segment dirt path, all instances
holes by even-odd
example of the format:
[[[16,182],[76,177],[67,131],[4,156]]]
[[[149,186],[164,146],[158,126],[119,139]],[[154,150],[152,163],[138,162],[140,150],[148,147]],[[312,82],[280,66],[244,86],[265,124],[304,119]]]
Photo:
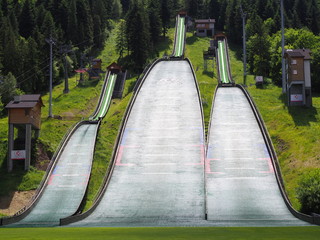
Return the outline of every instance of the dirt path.
[[[35,192],[35,190],[30,190],[32,191],[18,191],[12,192],[7,196],[0,197],[0,214],[9,215],[7,216],[13,215],[22,208],[26,205],[28,204]]]

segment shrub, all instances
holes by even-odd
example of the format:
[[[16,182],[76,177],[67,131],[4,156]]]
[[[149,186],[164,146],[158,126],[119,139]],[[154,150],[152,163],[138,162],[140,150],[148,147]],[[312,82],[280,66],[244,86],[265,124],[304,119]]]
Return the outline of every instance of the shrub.
[[[301,180],[300,178],[298,189],[297,187],[297,192],[298,198],[301,204],[301,211],[308,214],[313,213],[311,212],[320,214],[320,169],[315,169],[313,170],[312,170],[306,174],[302,175]]]

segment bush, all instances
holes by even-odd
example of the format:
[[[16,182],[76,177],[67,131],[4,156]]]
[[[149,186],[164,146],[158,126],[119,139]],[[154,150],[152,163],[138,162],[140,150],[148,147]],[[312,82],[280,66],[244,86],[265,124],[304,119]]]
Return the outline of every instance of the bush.
[[[297,191],[298,198],[301,204],[301,211],[308,214],[313,213],[311,212],[320,214],[320,169],[315,169],[308,172],[310,173],[305,174],[301,177]]]

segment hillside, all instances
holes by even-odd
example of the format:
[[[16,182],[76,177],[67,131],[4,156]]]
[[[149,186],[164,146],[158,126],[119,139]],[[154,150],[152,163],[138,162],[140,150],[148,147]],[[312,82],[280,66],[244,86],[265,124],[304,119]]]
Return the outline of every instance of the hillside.
[[[248,76],[248,89],[259,109],[266,124],[276,149],[281,166],[287,192],[295,208],[299,209],[300,205],[296,197],[295,189],[302,174],[312,169],[319,168],[319,146],[317,137],[320,127],[318,121],[320,117],[319,113],[320,103],[319,96],[315,95],[313,99],[314,108],[288,108],[285,104],[281,93],[281,89],[270,82],[262,88],[256,88],[252,76]],[[45,150],[46,154],[42,154],[42,162],[48,161],[65,133],[71,126],[83,117],[88,117],[94,108],[100,91],[102,82],[94,82],[83,88],[76,87],[76,77],[70,79],[70,93],[66,95],[62,94],[63,84],[54,88],[54,114],[62,116],[62,120],[54,119],[46,119],[48,95],[42,97],[46,106],[43,110],[43,120],[42,131],[39,141],[39,149]],[[127,81],[124,100],[115,100],[106,118],[103,122],[98,138],[93,170],[93,176],[89,186],[89,193],[86,208],[90,206],[99,187],[108,165],[112,152],[119,125],[130,97],[129,93],[135,81],[135,77]],[[214,90],[217,84],[215,67],[210,66],[206,72],[203,68],[202,53],[209,45],[209,38],[199,38],[187,33],[186,57],[190,58],[193,64],[200,90],[204,113],[206,129],[208,126]],[[7,119],[3,118],[0,122],[1,126],[1,150],[0,155],[2,191],[0,195],[8,195],[11,191],[35,189],[41,178],[43,171],[39,169],[34,169],[27,173],[19,171],[7,175],[5,167]],[[232,75],[237,83],[242,83],[242,63],[236,56],[238,49],[237,45],[230,49]],[[106,59],[105,65],[117,58],[116,53],[109,50],[114,48],[115,38],[112,34],[106,45],[105,51],[101,53],[102,58]],[[160,56],[165,52],[169,52],[172,44],[173,28],[169,32],[170,40],[160,46]]]

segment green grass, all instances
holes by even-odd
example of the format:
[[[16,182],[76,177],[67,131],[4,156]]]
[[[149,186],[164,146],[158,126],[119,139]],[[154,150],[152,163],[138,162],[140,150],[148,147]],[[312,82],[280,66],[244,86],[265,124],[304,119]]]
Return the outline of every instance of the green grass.
[[[318,94],[313,97],[313,108],[293,107],[287,107],[282,100],[282,95],[281,88],[271,85],[267,86],[263,89],[259,89],[252,85],[248,88],[263,117],[276,150],[281,167],[287,192],[291,201],[296,209],[300,209],[300,204],[296,197],[296,190],[299,180],[303,173],[315,168],[320,168],[320,126],[319,122],[320,116],[320,98]]]
[[[121,121],[123,117],[132,94],[130,94],[121,100],[113,100],[109,110],[106,116],[103,120],[100,127],[97,139],[96,150],[95,148],[94,159],[91,173],[91,177],[89,182],[85,205],[84,209],[86,210],[91,207],[92,204],[101,185],[108,168],[112,155],[119,129],[121,126]]]
[[[203,58],[203,51],[208,49],[210,45],[210,38],[200,38],[195,36],[191,33],[187,32],[185,57],[190,59],[194,69],[199,87],[201,96],[202,106],[203,104],[204,120],[207,133],[207,129],[209,122],[212,103],[214,92],[218,82],[217,79],[214,62],[212,60],[208,61],[208,66],[207,70],[204,69]]]
[[[316,227],[293,227],[271,228],[223,228],[219,227],[215,228],[187,228],[183,227],[177,228],[153,228],[148,228],[26,228],[4,229],[0,229],[0,236],[2,240],[9,239],[53,239],[100,239],[121,240],[125,239],[136,240],[150,239],[155,240],[159,239],[178,240],[186,240],[190,239],[195,240],[199,239],[204,240],[208,239],[219,240],[257,240],[271,239],[288,240],[299,240],[303,239],[308,240],[318,239],[320,234],[320,228]]]

